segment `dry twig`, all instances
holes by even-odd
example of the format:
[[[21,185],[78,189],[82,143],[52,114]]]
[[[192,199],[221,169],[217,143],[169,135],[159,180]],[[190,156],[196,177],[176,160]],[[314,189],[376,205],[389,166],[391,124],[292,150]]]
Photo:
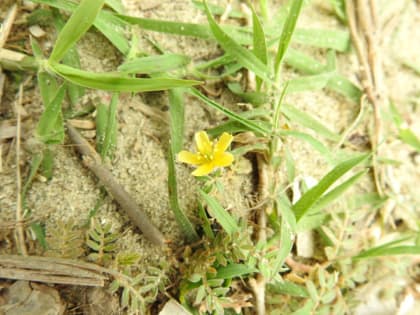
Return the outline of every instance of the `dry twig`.
[[[15,104],[16,106],[17,125],[16,132],[16,184],[17,192],[16,209],[16,213],[17,229],[16,229],[18,245],[19,252],[23,254],[23,255],[27,255],[27,251],[25,241],[25,237],[23,225],[22,199],[22,188],[21,181],[20,162],[21,130],[21,108],[23,92],[23,85],[21,84],[19,88],[19,93],[18,100]]]
[[[374,179],[376,188],[379,194],[383,195],[380,170],[377,164],[378,147],[382,140],[382,126],[381,122],[380,111],[386,98],[383,87],[382,59],[380,55],[379,42],[380,35],[379,30],[377,12],[375,0],[364,1],[360,0],[356,1],[350,0],[346,0],[346,9],[351,37],[360,65],[362,87],[369,101],[372,105],[374,113],[374,131],[372,136],[373,166]]]
[[[67,129],[70,138],[78,150],[82,155],[84,164],[97,176],[108,191],[112,196],[120,205],[130,218],[133,223],[137,226],[150,241],[157,245],[161,246],[167,242],[162,234],[151,222],[144,211],[140,208],[138,206],[134,200],[116,180],[108,169],[102,164],[99,156],[89,143],[85,140],[75,128],[68,124]]]

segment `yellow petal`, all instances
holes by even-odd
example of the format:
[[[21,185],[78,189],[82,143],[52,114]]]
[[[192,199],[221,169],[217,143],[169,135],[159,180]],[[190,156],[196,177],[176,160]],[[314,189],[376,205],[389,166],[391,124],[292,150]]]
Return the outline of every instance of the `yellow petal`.
[[[196,154],[186,151],[182,150],[184,151],[180,151],[177,156],[177,160],[181,162],[193,165],[198,165],[202,163],[203,162],[201,157],[197,154]]]
[[[218,152],[224,152],[229,146],[233,139],[233,136],[225,132],[224,132],[218,141],[215,146],[215,151]]]
[[[216,154],[214,159],[213,162],[214,166],[219,167],[225,167],[231,165],[234,159],[234,156],[230,153],[224,152],[222,153]]]
[[[209,174],[214,168],[214,167],[212,163],[207,163],[200,166],[193,172],[192,173],[193,176],[204,176]]]
[[[200,131],[195,134],[195,139],[197,148],[200,153],[206,156],[211,155],[212,153],[212,144],[209,139],[207,133],[204,131]]]

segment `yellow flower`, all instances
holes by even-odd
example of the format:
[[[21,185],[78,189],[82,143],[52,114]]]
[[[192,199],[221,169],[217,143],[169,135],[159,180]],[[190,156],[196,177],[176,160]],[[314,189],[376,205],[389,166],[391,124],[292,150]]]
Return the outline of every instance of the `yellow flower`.
[[[196,166],[198,168],[191,174],[195,176],[202,176],[207,175],[215,169],[219,167],[225,167],[231,165],[234,159],[233,155],[231,153],[225,152],[232,141],[233,136],[225,132],[223,133],[218,141],[212,143],[205,131],[200,131],[195,134],[195,140],[198,153],[194,153],[186,151],[180,151],[177,157],[178,161]]]

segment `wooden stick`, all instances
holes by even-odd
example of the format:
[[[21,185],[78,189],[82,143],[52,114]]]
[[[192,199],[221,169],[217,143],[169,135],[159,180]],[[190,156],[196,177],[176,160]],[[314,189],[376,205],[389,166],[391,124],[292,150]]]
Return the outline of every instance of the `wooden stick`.
[[[21,109],[23,93],[23,86],[21,83],[19,90],[18,100],[16,103],[17,126],[16,131],[16,193],[17,197],[16,204],[16,218],[17,224],[16,229],[17,237],[17,241],[19,252],[26,256],[27,252],[25,241],[25,235],[23,226],[22,199],[22,187],[21,183],[20,160],[21,132]]]
[[[141,208],[139,208],[135,201],[116,180],[112,174],[101,162],[100,156],[97,153],[92,147],[80,134],[76,129],[69,124],[67,124],[67,130],[70,138],[76,145],[77,150],[82,154],[84,163],[99,179],[108,191],[130,218],[133,223],[137,226],[150,241],[157,245],[161,246],[166,243],[166,241],[162,233],[155,227]]]
[[[64,284],[90,286],[98,286],[103,287],[108,278],[102,273],[107,273],[106,269],[93,264],[80,261],[61,258],[11,255],[0,255],[0,278],[42,282]]]

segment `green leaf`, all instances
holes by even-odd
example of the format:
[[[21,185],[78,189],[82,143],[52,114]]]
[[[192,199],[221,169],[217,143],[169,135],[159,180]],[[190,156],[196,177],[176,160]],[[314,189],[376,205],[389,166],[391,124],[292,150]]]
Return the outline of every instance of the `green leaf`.
[[[252,11],[253,27],[253,51],[254,55],[266,65],[268,64],[268,52],[263,25],[262,25],[260,20],[255,11],[253,6],[249,1],[249,5]],[[257,87],[257,91],[259,91],[261,87],[262,82],[262,78],[258,77],[256,79]]]
[[[78,85],[94,89],[99,89],[117,92],[140,92],[157,91],[180,87],[187,87],[199,84],[202,82],[191,80],[185,80],[169,78],[130,78],[118,73],[94,73],[81,70],[60,64],[51,64],[50,67],[53,72],[67,80]]]
[[[212,32],[217,41],[225,51],[236,58],[237,62],[247,69],[252,71],[258,76],[262,79],[268,82],[272,82],[271,76],[267,67],[261,60],[248,50],[240,45],[232,38],[223,31],[221,27],[218,26],[207,6],[205,1],[206,11],[208,21]]]
[[[170,89],[169,92],[169,102],[170,106],[169,110],[170,114],[170,130],[172,151],[176,154],[183,148],[184,126],[184,108],[183,97],[184,89]]]
[[[37,134],[41,140],[45,143],[61,143],[64,139],[64,131],[63,120],[61,110],[61,106],[65,96],[66,86],[63,84],[58,90],[54,97],[46,107],[38,123],[37,128]]]
[[[129,44],[127,40],[123,34],[123,29],[127,22],[125,22],[111,13],[103,10],[95,17],[94,25],[123,55],[127,54],[130,48]],[[71,1],[65,0],[33,0],[33,2],[45,4],[55,8],[72,12],[76,11],[77,5]]]
[[[398,246],[386,248],[373,248],[369,250],[365,251],[354,257],[354,259],[370,258],[374,257],[383,256],[406,255],[420,255],[420,246],[412,246],[406,245],[408,246]]]
[[[267,102],[268,102],[268,97],[266,93],[256,92],[243,92],[241,88],[239,83],[228,83],[227,86],[230,91],[239,96],[245,101],[257,106],[261,105]]]
[[[131,59],[128,60],[118,67],[118,71],[129,73],[144,73],[142,74],[164,72],[180,68],[186,66],[190,62],[190,58],[184,55],[176,54],[165,54],[163,55],[151,56],[139,58]]]
[[[309,144],[316,150],[326,159],[328,163],[333,164],[334,160],[333,161],[332,155],[329,149],[321,142],[315,138],[310,135],[309,134],[293,130],[281,130],[277,132],[280,136],[291,136],[302,140],[308,143]]]
[[[111,154],[111,151],[114,146],[114,149],[116,144],[117,126],[117,112],[119,93],[114,93],[112,96],[109,108],[107,111],[107,119],[105,131],[103,137],[103,142],[101,148],[100,154],[103,160],[107,156]]]
[[[96,115],[95,119],[96,123],[96,146],[97,152],[102,152],[102,149],[105,137],[106,129],[108,118],[108,106],[104,104],[101,103],[97,105],[96,111]]]
[[[306,288],[289,281],[286,281],[282,282],[276,282],[271,284],[270,282],[268,285],[268,291],[271,292],[278,294],[284,294],[297,297],[308,298],[309,296],[308,292],[307,292]]]
[[[233,112],[221,105],[205,96],[200,92],[196,89],[193,88],[189,90],[189,93],[198,98],[204,102],[211,107],[216,109],[220,111],[233,120],[242,124],[247,127],[251,130],[261,134],[268,134],[272,131],[270,129],[257,124],[250,120],[246,119],[239,115]]]
[[[41,164],[43,158],[43,154],[34,154],[31,163],[30,171],[25,183],[22,189],[21,196],[22,196],[23,204],[25,203],[26,195],[39,168]]]
[[[228,266],[221,267],[217,269],[217,273],[215,277],[216,278],[226,279],[230,279],[257,272],[257,269],[253,267],[250,267],[244,264],[239,264],[234,263],[230,264],[226,265]]]
[[[76,68],[80,68],[80,60],[79,55],[76,48],[74,46],[69,48],[67,52],[63,57],[62,63]],[[76,105],[81,97],[85,94],[84,88],[73,84],[68,83],[67,90],[70,101],[72,105]],[[60,13],[57,9],[54,9],[54,23],[57,30],[59,32],[62,30],[65,24],[63,19]]]
[[[277,52],[275,59],[274,67],[274,71],[276,78],[278,77],[279,69],[285,55],[291,39],[296,25],[297,20],[299,16],[303,1],[304,0],[294,0],[292,2],[290,10],[285,23],[280,37],[279,44]]]
[[[233,217],[220,205],[218,201],[201,190],[199,190],[201,196],[208,205],[208,210],[212,217],[214,217],[217,221],[227,233],[232,236],[236,232],[240,230],[239,226]]]
[[[45,228],[41,223],[37,222],[33,222],[30,226],[31,229],[35,235],[36,238],[39,242],[43,249],[47,249],[48,247],[46,240],[46,237]]]
[[[80,39],[93,23],[97,15],[101,9],[104,3],[104,0],[82,0],[59,34],[49,59],[49,63],[55,63],[60,61],[71,47]]]
[[[300,43],[300,44],[323,48],[330,48],[342,52],[348,51],[350,44],[350,37],[348,31],[343,31],[324,29],[296,29],[293,38],[293,42]]]
[[[320,90],[326,87],[331,78],[333,74],[332,72],[326,72],[324,73],[300,77],[287,81],[288,86],[287,91],[289,93],[294,93],[298,92],[307,91]]]
[[[175,162],[173,149],[171,145],[168,151],[168,188],[170,205],[173,212],[176,220],[187,240],[191,242],[199,239],[193,225],[179,205],[176,174]]]
[[[307,212],[321,197],[327,189],[346,173],[355,166],[363,161],[370,155],[366,154],[360,156],[347,160],[343,162],[338,165],[321,179],[317,185],[313,187],[309,190],[294,204],[292,208],[296,216],[297,223]]]
[[[325,125],[305,112],[301,111],[295,107],[291,105],[287,104],[283,104],[281,108],[282,113],[286,116],[293,122],[297,123],[307,128],[314,130],[318,134],[330,140],[335,141],[340,141],[340,136],[327,128]]]

